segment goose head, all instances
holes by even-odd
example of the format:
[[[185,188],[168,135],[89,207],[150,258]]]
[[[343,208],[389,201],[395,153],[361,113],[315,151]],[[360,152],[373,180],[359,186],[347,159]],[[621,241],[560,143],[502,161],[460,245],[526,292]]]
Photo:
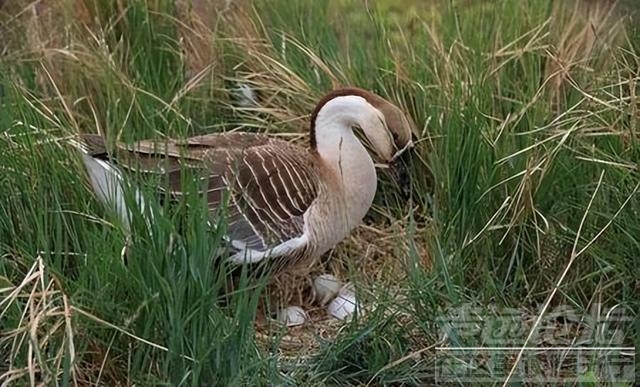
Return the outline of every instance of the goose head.
[[[335,120],[346,120],[343,125],[361,132],[361,138],[365,144],[375,156],[376,162],[388,171],[390,175],[405,194],[408,190],[408,177],[406,167],[406,156],[413,147],[413,137],[416,133],[416,128],[411,118],[407,115],[397,106],[374,93],[356,87],[347,87],[334,90],[325,95],[318,103],[311,117],[311,149],[317,150],[323,146],[323,134],[315,130],[320,122],[325,123]]]

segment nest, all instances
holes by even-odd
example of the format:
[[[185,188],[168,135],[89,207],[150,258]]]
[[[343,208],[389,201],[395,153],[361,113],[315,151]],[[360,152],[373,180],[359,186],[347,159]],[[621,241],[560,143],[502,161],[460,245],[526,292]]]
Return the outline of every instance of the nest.
[[[426,227],[420,228],[410,238],[404,228],[405,221],[400,220],[387,225],[362,225],[352,232],[350,236],[325,255],[324,259],[303,270],[282,273],[273,278],[267,287],[265,294],[266,304],[262,305],[256,323],[256,336],[260,346],[269,351],[277,351],[280,355],[294,357],[304,353],[310,355],[319,350],[321,343],[334,340],[344,326],[344,322],[329,316],[325,305],[319,305],[313,287],[313,279],[321,274],[328,273],[333,275],[344,283],[350,282],[355,284],[364,319],[368,310],[373,307],[371,301],[376,299],[376,294],[383,289],[388,293],[401,294],[401,292],[388,292],[403,282],[408,268],[418,265],[428,270],[431,266],[432,262],[426,246],[426,239],[429,233]],[[302,326],[287,327],[273,318],[274,312],[283,307],[292,305],[300,306],[308,313],[309,318]]]

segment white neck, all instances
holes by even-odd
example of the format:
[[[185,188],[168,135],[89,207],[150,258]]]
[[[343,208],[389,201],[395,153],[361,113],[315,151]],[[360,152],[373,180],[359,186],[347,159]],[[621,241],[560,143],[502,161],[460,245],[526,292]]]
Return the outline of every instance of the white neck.
[[[335,203],[344,210],[346,230],[351,230],[361,222],[372,204],[377,186],[377,178],[373,161],[366,149],[353,132],[353,126],[359,126],[365,133],[370,130],[380,130],[382,126],[377,110],[363,98],[358,96],[341,96],[333,99],[326,103],[317,114],[315,125],[316,149],[319,156],[336,177],[342,191],[339,199],[343,203]]]

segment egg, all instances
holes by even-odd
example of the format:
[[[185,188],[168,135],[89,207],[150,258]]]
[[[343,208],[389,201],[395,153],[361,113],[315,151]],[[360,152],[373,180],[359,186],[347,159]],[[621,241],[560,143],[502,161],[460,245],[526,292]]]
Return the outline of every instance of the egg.
[[[315,278],[313,285],[316,300],[320,305],[324,305],[332,299],[336,297],[342,287],[342,283],[334,276],[330,274],[323,274]]]
[[[352,284],[347,284],[340,288],[337,296],[328,304],[327,310],[330,315],[339,320],[343,320],[348,317],[354,314],[359,307],[359,306]]]
[[[278,320],[279,321],[284,324],[288,327],[298,326],[304,324],[308,318],[308,316],[304,309],[298,306],[290,306],[281,310],[280,310],[277,316]]]

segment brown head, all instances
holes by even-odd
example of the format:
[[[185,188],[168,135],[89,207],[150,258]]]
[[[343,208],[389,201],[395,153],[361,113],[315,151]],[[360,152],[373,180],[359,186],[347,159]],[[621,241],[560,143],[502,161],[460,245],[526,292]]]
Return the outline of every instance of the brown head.
[[[333,90],[322,97],[316,106],[311,116],[310,135],[310,143],[312,151],[316,149],[317,142],[316,123],[319,112],[328,102],[338,97],[357,96],[364,99],[379,112],[380,121],[386,130],[370,133],[365,140],[369,143],[369,148],[377,155],[380,162],[387,164],[391,167],[390,171],[393,178],[403,187],[406,183],[406,176],[403,163],[399,160],[401,155],[405,154],[405,151],[413,147],[413,136],[417,134],[415,125],[411,118],[407,115],[397,106],[374,93],[355,87],[346,87]]]
[[[316,135],[315,126],[318,113],[326,103],[337,97],[353,95],[362,97],[374,107],[379,110],[384,119],[387,128],[395,151],[391,157],[396,156],[395,152],[401,151],[411,147],[413,145],[412,138],[416,132],[416,128],[411,118],[404,113],[399,107],[379,96],[369,91],[354,87],[347,87],[334,90],[328,93],[321,98],[315,108],[311,116],[310,135],[310,145],[313,150],[316,146]],[[392,159],[382,161],[389,162],[393,161]],[[384,155],[378,154],[384,159]]]

